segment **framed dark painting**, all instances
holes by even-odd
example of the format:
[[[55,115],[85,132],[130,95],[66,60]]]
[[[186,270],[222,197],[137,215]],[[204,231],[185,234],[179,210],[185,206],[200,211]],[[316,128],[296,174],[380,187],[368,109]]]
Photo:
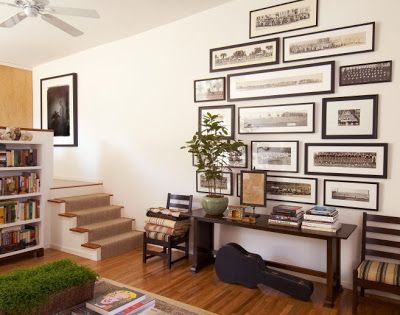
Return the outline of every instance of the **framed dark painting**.
[[[241,171],[240,200],[240,204],[250,206],[257,207],[255,206],[266,207],[266,185],[267,173],[264,171]]]
[[[226,98],[226,77],[219,77],[217,78],[213,78],[197,80],[194,81],[194,102],[198,103],[199,102],[207,102],[225,100]]]
[[[77,104],[78,100],[77,95],[77,74],[74,73],[41,79],[41,129],[52,129],[54,132],[54,146],[78,146],[78,121]]]
[[[340,72],[339,85],[342,86],[354,85],[375,83],[392,82],[392,61],[383,61],[381,62],[375,62],[362,64],[348,65],[340,67]]]
[[[198,108],[198,130],[200,133],[205,131],[202,124],[203,116],[209,113],[213,115],[218,115],[218,119],[223,122],[223,126],[227,128],[228,133],[226,137],[228,139],[234,139],[235,133],[235,105],[223,105],[221,106],[203,106]]]

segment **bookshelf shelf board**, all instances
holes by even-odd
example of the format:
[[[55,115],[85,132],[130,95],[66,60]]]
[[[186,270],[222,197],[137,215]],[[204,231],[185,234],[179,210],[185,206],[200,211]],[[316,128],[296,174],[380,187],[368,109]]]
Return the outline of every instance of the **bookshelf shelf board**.
[[[13,171],[18,171],[35,170],[40,170],[43,168],[40,166],[27,166],[25,167],[0,167],[0,172]]]
[[[0,224],[0,229],[6,228],[8,227],[17,226],[21,225],[34,223],[39,222],[42,220],[39,218],[36,219],[26,220],[13,222],[13,223]]]
[[[20,250],[10,252],[3,254],[0,255],[0,259],[3,258],[27,252],[32,251],[39,249],[43,247],[42,245],[38,245],[34,246],[28,247],[27,248]]]
[[[0,201],[3,200],[14,199],[27,198],[41,196],[41,193],[39,192],[35,193],[24,194],[8,195],[1,195],[0,197]]]

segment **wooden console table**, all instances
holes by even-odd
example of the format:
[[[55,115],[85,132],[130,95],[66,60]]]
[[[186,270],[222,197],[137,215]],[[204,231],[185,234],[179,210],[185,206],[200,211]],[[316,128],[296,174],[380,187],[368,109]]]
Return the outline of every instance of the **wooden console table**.
[[[323,278],[327,279],[326,290],[325,306],[333,307],[337,294],[343,290],[341,284],[341,239],[348,239],[357,226],[349,224],[342,224],[342,228],[337,233],[333,233],[314,231],[303,231],[299,228],[284,227],[271,225],[268,224],[268,215],[260,215],[255,224],[245,223],[220,217],[209,216],[201,209],[192,212],[194,238],[193,243],[193,263],[190,271],[197,272],[205,266],[214,262],[214,223],[235,226],[246,228],[310,238],[320,239],[327,242],[327,263],[326,272],[319,271],[270,261],[265,261],[268,266],[280,268]]]

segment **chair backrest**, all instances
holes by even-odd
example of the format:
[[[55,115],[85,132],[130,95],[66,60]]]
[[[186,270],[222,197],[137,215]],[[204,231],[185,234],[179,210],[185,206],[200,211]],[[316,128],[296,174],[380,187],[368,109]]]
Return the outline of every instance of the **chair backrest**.
[[[181,195],[168,193],[167,201],[167,205],[166,208],[171,209],[175,209],[180,211],[183,212],[191,213],[192,209],[192,204],[193,196],[191,195]]]
[[[363,214],[362,250],[362,260],[365,260],[366,256],[382,257],[396,260],[400,260],[400,256],[399,252],[400,246],[400,241],[389,240],[386,238],[391,237],[398,240],[400,236],[400,217],[377,215],[372,215],[365,212]],[[378,245],[380,249],[371,249],[369,245]],[[371,225],[370,222],[374,222],[379,223]],[[380,246],[384,247],[382,251]],[[373,235],[369,234],[366,233],[373,233]]]

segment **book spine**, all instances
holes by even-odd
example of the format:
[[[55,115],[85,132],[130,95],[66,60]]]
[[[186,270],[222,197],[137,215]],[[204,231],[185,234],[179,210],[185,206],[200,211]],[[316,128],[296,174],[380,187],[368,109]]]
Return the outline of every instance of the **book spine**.
[[[304,220],[317,221],[328,222],[333,223],[337,221],[338,217],[338,216],[331,217],[329,216],[321,216],[317,215],[305,214],[304,216]]]
[[[295,222],[286,221],[282,220],[278,220],[270,219],[268,221],[269,224],[284,225],[291,226],[295,226],[295,227],[299,226],[299,223]]]

